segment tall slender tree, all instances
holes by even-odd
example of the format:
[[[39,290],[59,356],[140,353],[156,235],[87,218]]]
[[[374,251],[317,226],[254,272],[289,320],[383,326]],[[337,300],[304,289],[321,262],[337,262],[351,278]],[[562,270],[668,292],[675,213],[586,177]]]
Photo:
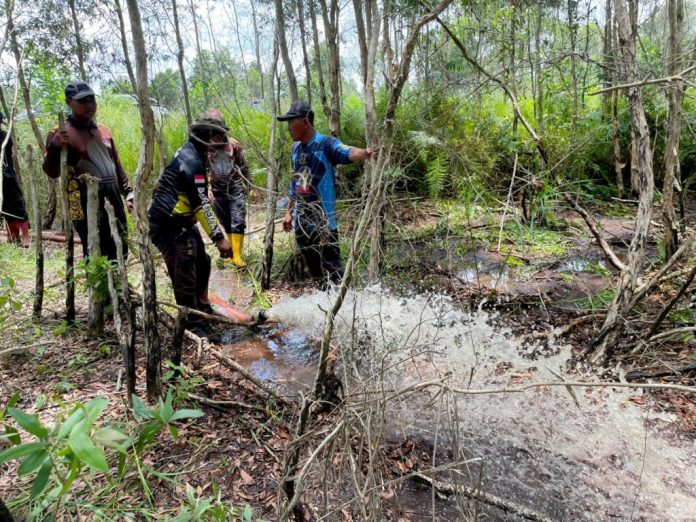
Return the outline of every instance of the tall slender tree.
[[[147,188],[153,165],[155,133],[154,118],[149,96],[147,55],[138,0],[126,0],[128,9],[135,55],[137,96],[142,129],[142,137],[140,155],[134,181],[134,205],[138,244],[143,273],[143,340],[147,356],[147,393],[149,401],[155,401],[161,396],[161,349],[157,328],[156,287],[154,264],[151,254],[151,245],[147,212],[149,197]]]

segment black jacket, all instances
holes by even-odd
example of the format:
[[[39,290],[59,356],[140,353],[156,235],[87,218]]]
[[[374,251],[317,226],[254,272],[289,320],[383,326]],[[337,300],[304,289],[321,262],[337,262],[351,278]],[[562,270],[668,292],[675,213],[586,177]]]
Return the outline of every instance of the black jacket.
[[[208,177],[205,165],[205,152],[198,150],[193,142],[189,141],[177,151],[172,161],[163,171],[155,185],[149,211],[150,221],[161,226],[173,221],[177,224],[187,223],[192,226],[197,219],[212,241],[216,242],[224,238],[224,234],[218,223],[207,195]]]

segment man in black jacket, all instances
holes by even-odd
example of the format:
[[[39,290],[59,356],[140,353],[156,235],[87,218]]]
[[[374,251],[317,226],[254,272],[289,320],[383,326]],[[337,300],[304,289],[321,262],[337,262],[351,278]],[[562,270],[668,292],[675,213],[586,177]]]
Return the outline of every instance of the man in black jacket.
[[[200,234],[194,226],[199,222],[219,251],[222,258],[229,258],[233,255],[230,243],[218,223],[208,197],[208,154],[224,149],[228,142],[227,129],[222,113],[211,109],[200,115],[189,128],[189,141],[175,153],[175,157],[162,173],[155,186],[149,210],[150,236],[156,247],[161,251],[172,282],[177,304],[210,313],[212,309],[208,296],[208,283],[212,264]]]

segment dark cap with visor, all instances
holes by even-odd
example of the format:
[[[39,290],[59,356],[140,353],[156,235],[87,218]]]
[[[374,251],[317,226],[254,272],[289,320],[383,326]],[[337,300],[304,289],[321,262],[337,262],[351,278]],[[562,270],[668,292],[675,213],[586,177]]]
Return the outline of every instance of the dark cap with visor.
[[[286,121],[297,118],[304,118],[309,117],[310,114],[314,114],[308,102],[302,101],[297,100],[293,101],[287,113],[283,115],[277,116],[277,120],[282,121]]]
[[[96,96],[90,85],[85,82],[81,81],[74,81],[65,86],[65,98],[75,100],[80,100],[85,98],[89,96]]]

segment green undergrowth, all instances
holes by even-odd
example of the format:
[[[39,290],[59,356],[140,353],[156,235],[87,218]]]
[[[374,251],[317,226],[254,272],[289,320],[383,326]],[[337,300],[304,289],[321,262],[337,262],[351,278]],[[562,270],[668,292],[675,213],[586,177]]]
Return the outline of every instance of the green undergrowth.
[[[218,484],[211,483],[212,495],[204,496],[201,490],[195,489],[185,481],[186,468],[170,473],[160,472],[146,455],[170,439],[177,442],[180,427],[204,415],[199,409],[180,409],[175,402],[175,391],[170,388],[165,398],[150,408],[137,397],[133,396],[133,407],[128,416],[116,414],[108,399],[98,396],[88,401],[69,404],[55,398],[44,398],[41,404],[35,404],[36,409],[48,407],[56,412],[49,421],[18,407],[20,396],[18,392],[3,402],[0,412],[0,448],[0,465],[19,461],[16,473],[20,493],[16,498],[6,499],[8,507],[28,521],[52,521],[89,515],[92,520],[162,520],[181,522],[200,520],[220,521],[235,520],[255,521],[251,506],[236,508],[224,501]],[[154,489],[161,481],[186,492],[178,507],[164,511],[156,505]],[[122,498],[131,498],[131,503],[124,503]],[[132,501],[143,496],[144,502]]]

